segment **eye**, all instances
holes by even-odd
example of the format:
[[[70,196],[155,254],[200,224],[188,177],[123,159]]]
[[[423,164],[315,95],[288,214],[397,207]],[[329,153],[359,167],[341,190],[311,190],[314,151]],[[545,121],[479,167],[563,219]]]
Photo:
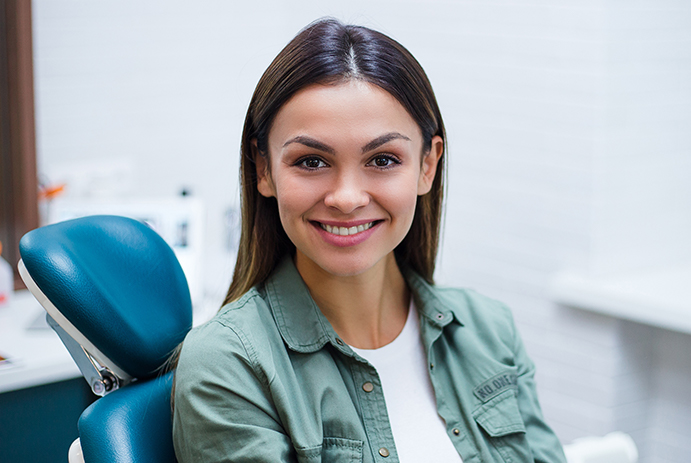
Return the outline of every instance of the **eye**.
[[[320,168],[327,167],[327,164],[321,159],[317,157],[307,157],[299,160],[295,163],[295,165],[304,169],[311,170],[315,170]]]
[[[381,169],[392,167],[393,165],[400,164],[400,161],[395,157],[391,155],[380,154],[371,159],[368,164]]]

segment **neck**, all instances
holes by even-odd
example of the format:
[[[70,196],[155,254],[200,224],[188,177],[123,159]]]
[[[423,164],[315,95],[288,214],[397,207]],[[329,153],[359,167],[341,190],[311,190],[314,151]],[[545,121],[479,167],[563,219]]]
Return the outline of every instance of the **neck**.
[[[346,276],[333,275],[327,272],[298,251],[295,258],[296,267],[308,287],[313,298],[338,335],[349,345],[365,349],[374,349],[392,342],[403,329],[407,316],[410,297],[409,291],[392,252],[374,266],[361,274]]]

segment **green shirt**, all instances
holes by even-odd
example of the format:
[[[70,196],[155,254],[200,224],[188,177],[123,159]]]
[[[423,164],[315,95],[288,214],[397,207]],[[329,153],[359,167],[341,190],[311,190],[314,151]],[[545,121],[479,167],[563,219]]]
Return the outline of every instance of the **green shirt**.
[[[191,331],[185,340],[176,374],[173,436],[178,462],[369,462],[394,463],[398,459],[381,386],[376,370],[340,339],[312,299],[291,259],[285,258],[265,284],[251,290],[239,300],[224,307],[211,321]],[[465,463],[496,462],[566,462],[559,441],[543,419],[535,392],[534,367],[526,354],[508,309],[499,303],[468,290],[443,289],[430,285],[412,271],[405,274],[420,315],[420,327],[439,413],[446,424],[447,434]]]

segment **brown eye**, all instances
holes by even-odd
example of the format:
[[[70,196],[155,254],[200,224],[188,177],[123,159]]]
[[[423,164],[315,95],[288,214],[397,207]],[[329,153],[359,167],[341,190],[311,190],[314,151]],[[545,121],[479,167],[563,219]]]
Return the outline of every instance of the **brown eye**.
[[[381,168],[385,168],[390,167],[395,164],[400,164],[394,157],[386,155],[381,155],[373,158],[369,163],[375,167]]]
[[[325,162],[319,158],[313,157],[304,158],[297,162],[297,165],[301,167],[309,170],[313,170],[321,168],[326,166]]]

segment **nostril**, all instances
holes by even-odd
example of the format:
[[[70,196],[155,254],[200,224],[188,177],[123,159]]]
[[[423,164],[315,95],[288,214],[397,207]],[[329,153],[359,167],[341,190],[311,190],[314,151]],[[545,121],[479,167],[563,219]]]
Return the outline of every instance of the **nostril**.
[[[351,212],[356,209],[363,207],[369,204],[370,198],[368,194],[362,191],[358,191],[351,189],[347,190],[339,189],[325,196],[324,201],[326,206],[337,209],[342,212],[347,213]]]

